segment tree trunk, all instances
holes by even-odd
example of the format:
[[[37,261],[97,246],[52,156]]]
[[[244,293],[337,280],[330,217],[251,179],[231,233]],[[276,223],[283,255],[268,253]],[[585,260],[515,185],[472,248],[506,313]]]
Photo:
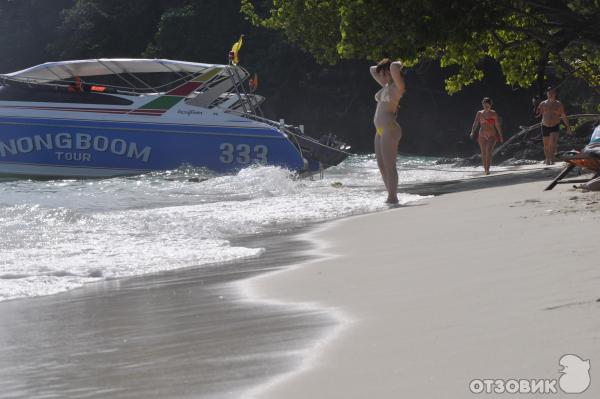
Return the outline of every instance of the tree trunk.
[[[548,62],[549,57],[549,53],[547,49],[542,49],[537,71],[537,83],[538,95],[541,101],[543,100],[545,92],[546,86],[546,76],[545,69]]]

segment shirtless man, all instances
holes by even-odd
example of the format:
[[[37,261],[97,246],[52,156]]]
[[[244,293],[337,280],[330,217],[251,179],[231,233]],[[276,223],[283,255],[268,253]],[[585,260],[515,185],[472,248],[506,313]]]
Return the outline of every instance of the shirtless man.
[[[555,88],[549,87],[546,93],[548,99],[540,103],[537,109],[536,117],[542,117],[542,123],[541,127],[542,133],[545,158],[545,163],[551,166],[554,162],[554,158],[556,151],[560,128],[560,121],[562,120],[566,127],[568,134],[572,134],[568,119],[565,113],[564,108],[562,103],[556,99],[557,95],[557,92]]]

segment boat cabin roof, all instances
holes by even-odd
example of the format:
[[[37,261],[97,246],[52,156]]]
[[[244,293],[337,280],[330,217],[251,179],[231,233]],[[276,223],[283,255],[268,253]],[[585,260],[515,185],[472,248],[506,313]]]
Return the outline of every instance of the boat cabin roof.
[[[67,81],[77,77],[131,74],[158,73],[171,73],[183,75],[196,74],[215,67],[225,68],[225,65],[208,64],[162,59],[95,59],[49,62],[11,73],[2,75],[14,79],[32,81],[38,83],[45,83],[57,81]]]

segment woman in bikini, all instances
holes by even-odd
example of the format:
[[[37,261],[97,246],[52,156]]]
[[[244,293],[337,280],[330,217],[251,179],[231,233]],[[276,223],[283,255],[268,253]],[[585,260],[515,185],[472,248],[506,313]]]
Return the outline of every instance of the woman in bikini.
[[[481,151],[481,156],[485,175],[489,175],[489,173],[492,157],[493,150],[497,142],[503,143],[503,137],[499,121],[499,117],[496,111],[492,110],[492,101],[489,97],[485,97],[482,101],[483,110],[477,112],[470,136],[475,139],[477,126],[479,125],[479,132],[477,138]]]
[[[374,142],[375,152],[379,169],[388,193],[386,203],[393,204],[398,203],[397,193],[398,177],[396,164],[398,145],[402,135],[402,130],[396,120],[396,113],[400,99],[406,90],[402,73],[402,64],[398,61],[393,62],[386,58],[382,60],[375,66],[370,67],[371,76],[383,87],[374,95],[377,103],[374,119],[376,131]]]

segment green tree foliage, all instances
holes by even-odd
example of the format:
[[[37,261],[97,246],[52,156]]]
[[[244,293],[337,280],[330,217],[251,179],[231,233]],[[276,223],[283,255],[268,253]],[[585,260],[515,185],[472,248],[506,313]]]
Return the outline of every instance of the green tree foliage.
[[[372,131],[373,93],[377,89],[368,72],[368,62],[388,55],[419,64],[407,74],[408,89],[398,116],[406,133],[401,146],[403,151],[425,154],[465,154],[475,149],[471,142],[462,142],[482,95],[492,96],[509,132],[531,120],[531,90],[514,90],[504,82],[525,86],[535,81],[538,69],[549,75],[587,76],[586,80],[568,78],[561,87],[560,97],[566,101],[568,111],[598,111],[598,99],[589,94],[590,84],[598,73],[597,32],[597,13],[592,12],[599,1],[547,1],[467,0],[461,1],[405,0],[387,1],[365,0],[260,0],[243,2],[244,15],[240,14],[240,0],[0,0],[0,72],[9,72],[47,61],[104,57],[156,57],[223,64],[231,46],[243,32],[247,38],[241,52],[241,64],[252,73],[259,72],[259,93],[269,98],[263,108],[267,116],[305,124],[307,132],[316,136],[326,132],[333,132],[351,143],[355,150],[372,150]],[[441,89],[445,80],[450,91],[462,89],[460,93],[450,98]],[[333,65],[317,64],[312,55],[322,62],[337,63]],[[547,62],[541,50],[547,48]],[[449,68],[440,69],[440,62]]]
[[[154,32],[164,10],[169,3],[176,3],[176,1],[154,0],[76,0],[72,6],[61,12],[62,22],[58,28],[58,38],[49,46],[49,50],[58,58],[63,59],[105,57],[124,57],[139,56],[145,49]]]
[[[240,2],[235,0],[189,0],[180,2],[177,6],[173,5],[164,11],[155,29],[152,41],[146,49],[146,55],[173,58],[182,58],[206,62],[223,63],[227,61],[228,51],[242,33],[248,34],[251,27],[241,16],[239,12]]]
[[[56,26],[60,24],[60,13],[62,9],[72,4],[73,0],[0,0],[0,70],[5,72],[26,67],[47,59],[50,55],[47,48],[47,44],[58,37]]]
[[[333,0],[329,1],[309,0],[274,0],[255,4],[250,0],[242,0],[242,10],[253,23],[270,28],[279,29],[322,62],[334,63],[341,59],[363,59],[376,60],[385,56],[402,59],[409,65],[425,60],[439,59],[443,67],[453,67],[453,75],[446,80],[446,90],[451,94],[484,77],[481,66],[484,59],[491,58],[499,62],[508,84],[527,88],[536,83],[540,92],[544,86],[546,75],[573,76],[583,79],[593,86],[600,86],[600,0],[567,0],[563,1],[541,0],[453,0],[443,1],[421,0]]]

